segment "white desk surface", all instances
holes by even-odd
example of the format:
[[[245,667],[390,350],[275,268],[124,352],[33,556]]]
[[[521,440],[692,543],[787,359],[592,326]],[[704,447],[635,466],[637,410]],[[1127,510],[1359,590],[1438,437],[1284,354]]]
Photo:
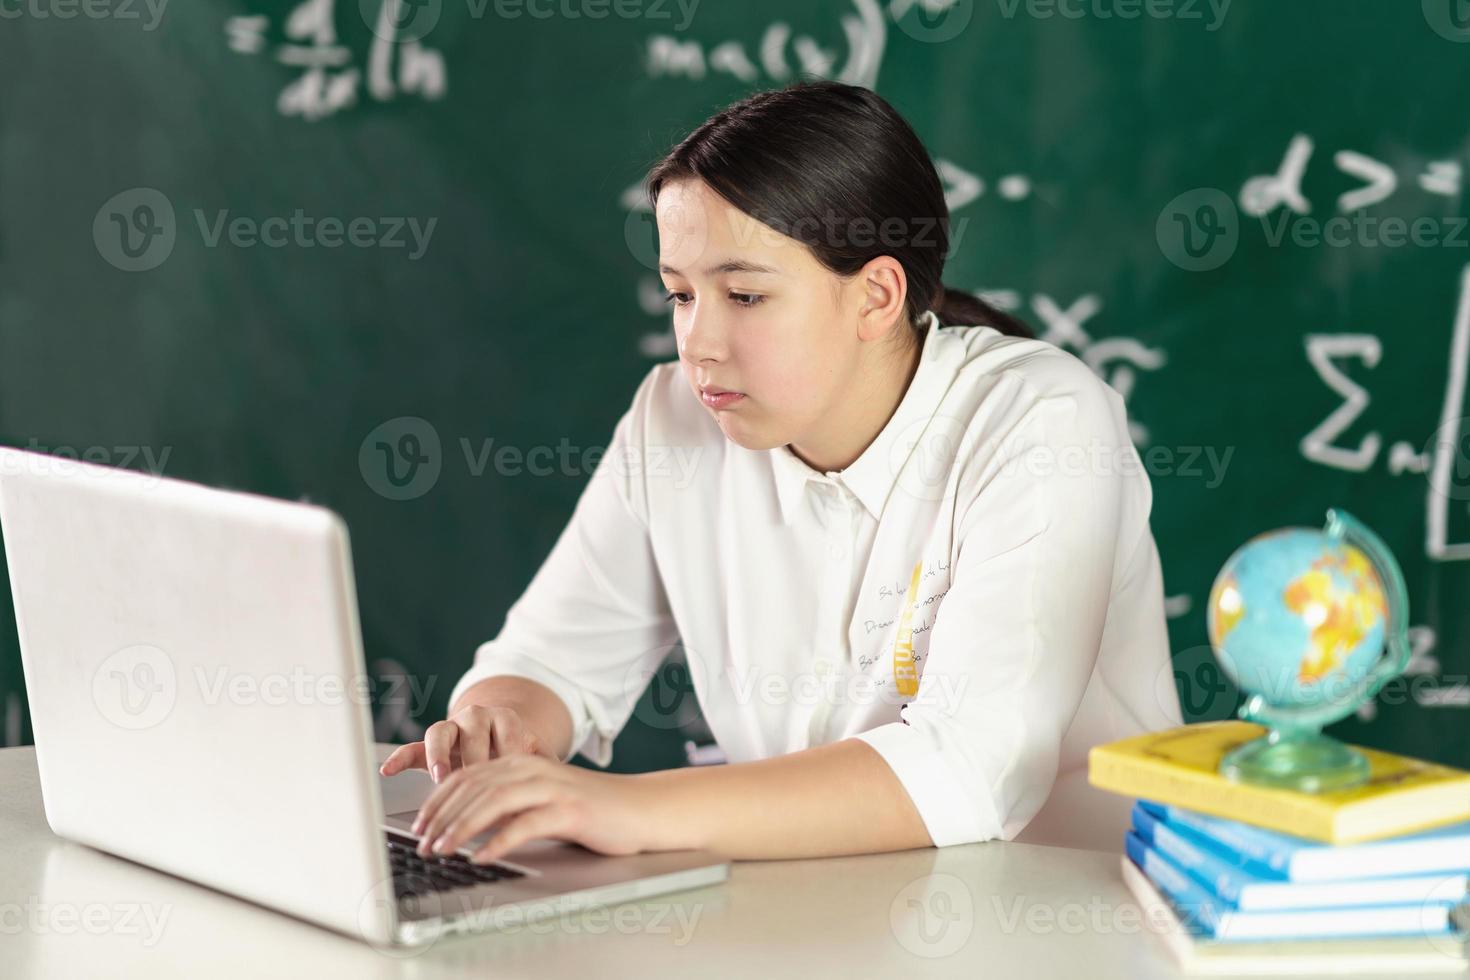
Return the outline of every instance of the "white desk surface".
[[[1158,937],[1149,934],[1119,874],[1119,853],[1001,842],[843,858],[735,863],[723,884],[523,926],[515,932],[443,939],[421,951],[381,951],[355,940],[53,836],[44,819],[33,748],[0,749],[0,974],[11,980],[96,977],[199,978],[302,976],[388,977],[726,977],[815,980],[824,976],[942,976],[1031,980],[1177,977]],[[284,809],[278,834],[290,841],[290,816]]]

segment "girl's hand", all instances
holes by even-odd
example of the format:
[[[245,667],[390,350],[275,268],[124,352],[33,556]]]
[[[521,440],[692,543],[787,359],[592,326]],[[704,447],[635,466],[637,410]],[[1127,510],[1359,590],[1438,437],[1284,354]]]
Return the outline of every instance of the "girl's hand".
[[[382,763],[380,773],[391,776],[410,768],[427,769],[435,783],[440,783],[455,770],[480,762],[522,754],[542,756],[553,762],[559,761],[554,754],[525,724],[519,713],[514,708],[471,704],[427,728],[423,741],[403,744]]]
[[[492,861],[528,841],[546,838],[575,842],[605,855],[629,855],[653,848],[655,842],[649,839],[650,803],[635,777],[591,771],[534,755],[519,754],[466,766],[450,774],[422,806],[412,829],[423,836],[418,849],[419,855],[448,854],[499,822],[504,822],[495,835],[470,858],[478,863]]]

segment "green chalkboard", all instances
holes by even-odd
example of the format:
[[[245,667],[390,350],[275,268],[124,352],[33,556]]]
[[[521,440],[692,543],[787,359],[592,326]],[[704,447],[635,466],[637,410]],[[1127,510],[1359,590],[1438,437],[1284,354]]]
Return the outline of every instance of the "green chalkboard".
[[[947,281],[1013,309],[1125,393],[1150,472],[1180,682],[1191,718],[1224,717],[1235,704],[1205,653],[1204,602],[1217,568],[1246,537],[1279,525],[1318,525],[1335,505],[1373,525],[1399,553],[1412,590],[1415,674],[1336,732],[1344,738],[1469,766],[1470,516],[1460,429],[1470,348],[1463,191],[1470,25],[1460,2],[1040,0],[687,0],[424,0],[36,3],[0,26],[0,440],[333,507],[352,530],[365,641],[375,672],[417,677],[423,697],[378,706],[379,736],[403,739],[443,711],[449,689],[543,560],[635,386],[652,363],[672,357],[666,309],[657,300],[652,222],[630,191],[661,152],[721,105],[804,72],[873,86],[911,120],[941,169],[956,225]],[[700,726],[676,663],[636,713],[617,749],[620,770],[675,764]],[[0,738],[30,739],[12,622],[0,630]],[[417,446],[422,467],[394,469],[380,446]]]

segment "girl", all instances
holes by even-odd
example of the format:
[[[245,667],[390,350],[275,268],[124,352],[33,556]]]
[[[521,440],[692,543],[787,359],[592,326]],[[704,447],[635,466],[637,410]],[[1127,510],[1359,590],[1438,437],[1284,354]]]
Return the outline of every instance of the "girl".
[[[736,859],[849,854],[1014,838],[1042,808],[1060,772],[1078,769],[1092,744],[1180,723],[1168,654],[1159,559],[1148,523],[1152,488],[1129,439],[1124,401],[1071,354],[1031,338],[1022,324],[940,283],[950,227],[940,182],[922,142],[890,105],[869,90],[830,82],[753,95],[710,118],[655,166],[648,177],[679,357],[647,374],[550,556],[451,694],[449,717],[385,760],[383,774],[426,767],[438,785],[416,818],[422,853],[449,853],[494,826],[499,830],[473,857],[489,861],[534,838],[566,839],[607,854],[702,847]],[[659,661],[682,644],[695,693],[729,764],[622,776],[563,764],[579,750],[601,767]]]

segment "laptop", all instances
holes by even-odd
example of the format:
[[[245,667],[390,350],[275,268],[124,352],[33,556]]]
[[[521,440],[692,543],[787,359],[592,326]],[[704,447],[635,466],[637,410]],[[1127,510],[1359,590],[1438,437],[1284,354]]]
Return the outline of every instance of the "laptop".
[[[380,692],[366,672],[346,525],[329,509],[30,452],[0,447],[0,513],[46,817],[55,834],[384,947],[424,945],[450,933],[494,931],[580,910],[727,880],[729,862],[705,851],[677,851],[611,857],[560,841],[533,841],[484,866],[466,860],[495,828],[443,859],[418,859],[411,823],[431,785],[424,773],[380,777],[372,734],[371,701]]]

